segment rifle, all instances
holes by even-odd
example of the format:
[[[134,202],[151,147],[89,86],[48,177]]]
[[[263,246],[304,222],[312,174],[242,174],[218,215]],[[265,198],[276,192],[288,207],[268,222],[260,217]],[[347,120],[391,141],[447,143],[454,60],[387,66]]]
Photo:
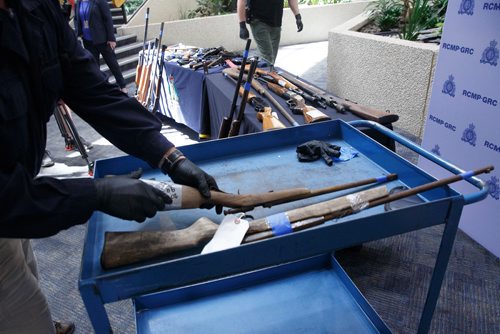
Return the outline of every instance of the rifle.
[[[158,79],[155,92],[154,100],[152,99],[149,107],[149,111],[153,112],[157,110],[161,92],[162,81],[165,58],[165,51],[167,47],[168,46],[164,45],[162,47],[161,57],[159,67],[160,65],[159,70]]]
[[[331,118],[317,109],[311,106],[307,106],[304,101],[303,97],[276,84],[270,83],[272,82],[267,82],[267,85],[271,91],[285,99],[292,112],[296,114],[303,114],[306,123],[313,123],[328,120],[332,119]]]
[[[326,104],[340,112],[350,111],[350,112],[359,117],[367,120],[371,120],[383,124],[389,124],[395,122],[399,119],[399,116],[388,112],[360,105],[354,102],[335,96],[304,82],[299,78],[284,72],[280,72],[282,77],[296,85],[309,94],[318,98],[325,102]]]
[[[301,96],[304,100],[310,102],[308,103],[322,108],[326,109],[327,105],[325,102],[316,96],[310,94],[301,89],[300,88],[277,73],[273,71],[266,71],[262,69],[257,69],[257,74],[264,80],[276,84],[289,90],[296,94]]]
[[[224,138],[228,136],[230,127],[234,114],[236,110],[236,106],[238,95],[239,88],[241,84],[243,76],[243,71],[240,71],[240,73],[238,76],[238,80],[236,84],[236,88],[234,93],[232,102],[230,110],[229,116],[223,118],[219,131],[218,138]],[[243,55],[242,63],[245,67],[249,52],[251,41],[249,38],[246,43],[245,49]]]
[[[272,230],[280,225],[280,235],[302,230],[322,224],[327,221],[349,215],[363,210],[411,196],[480,174],[490,172],[494,169],[492,165],[477,170],[471,171],[428,183],[397,193],[389,195],[385,186],[370,189],[327,201],[292,210],[250,222],[250,227],[242,243],[247,243],[272,237],[277,234]],[[101,264],[105,270],[152,259],[161,256],[169,255],[175,252],[200,246],[211,238],[217,229],[217,225],[206,218],[202,218],[188,228],[176,231],[149,231],[127,232],[106,232],[103,251],[101,255]]]
[[[230,137],[237,136],[239,133],[242,120],[244,116],[244,112],[248,98],[248,94],[249,94],[254,73],[258,63],[258,59],[253,59],[251,62],[250,70],[247,76],[245,85],[244,86],[244,92],[240,103],[240,107],[239,112],[236,119],[232,121],[228,136]]]
[[[155,47],[158,42],[158,40],[156,37],[155,41],[148,43],[148,48],[145,60],[143,67],[141,71],[141,76],[136,96],[137,100],[140,102],[142,101],[145,90],[145,86],[150,74],[151,67],[153,54],[152,53],[152,49],[153,51]]]
[[[158,66],[159,68],[158,60],[160,56],[160,51],[162,47],[162,40],[164,29],[164,22],[162,22],[160,26],[160,29],[158,43],[158,47],[156,52],[154,56],[154,59],[152,65],[152,72],[147,83],[147,88],[146,90],[147,92],[142,101],[141,101],[144,106],[147,106],[148,104],[153,90],[156,77],[156,73]]]
[[[139,86],[140,78],[142,73],[142,69],[144,62],[146,45],[147,41],[147,36],[149,17],[149,7],[147,7],[145,17],[145,24],[144,35],[142,51],[140,58],[139,56],[139,61],[136,68],[135,85],[136,83],[136,93],[137,95],[137,90]]]
[[[148,231],[126,232],[105,232],[104,246],[101,255],[101,264],[104,269],[108,269],[148,260],[163,255],[167,255],[179,251],[193,248],[209,240],[215,233],[219,226],[207,218],[203,217],[186,229],[174,231]],[[383,186],[312,205],[299,209],[288,211],[291,222],[309,215],[316,217],[325,215],[334,210],[345,210],[353,204],[353,198],[364,202],[387,195],[387,188]],[[255,226],[253,221],[246,234],[247,238],[253,233],[269,232],[270,227],[265,220],[259,220]]]
[[[299,123],[294,120],[293,118],[281,105],[263,86],[259,84],[257,80],[253,80],[251,83],[252,87],[261,95],[267,98],[276,109],[294,126],[299,126]],[[239,71],[234,68],[228,68],[223,70],[223,74],[227,77],[228,76],[235,78],[239,75]],[[244,75],[242,80],[246,80],[246,76]]]

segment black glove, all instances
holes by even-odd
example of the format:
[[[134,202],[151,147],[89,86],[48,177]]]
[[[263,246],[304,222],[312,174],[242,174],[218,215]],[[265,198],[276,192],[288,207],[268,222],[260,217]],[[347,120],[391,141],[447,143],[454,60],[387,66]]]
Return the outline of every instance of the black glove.
[[[210,190],[220,191],[214,178],[205,172],[187,158],[178,150],[174,150],[165,160],[161,167],[162,171],[170,176],[170,177],[174,183],[190,186],[198,189],[205,198],[211,198]],[[218,214],[222,212],[222,207],[217,206],[216,211]],[[213,207],[213,205],[204,205],[203,208],[209,209]]]
[[[332,166],[333,161],[330,156],[336,157],[340,156],[340,148],[339,146],[316,140],[313,140],[302,144],[298,146],[296,150],[299,161],[304,162],[308,162],[317,160],[322,157],[325,161],[328,166]]]
[[[128,175],[107,177],[94,180],[97,192],[97,210],[122,219],[130,220],[134,220],[138,222],[143,222],[147,217],[151,218],[160,210],[164,208],[166,204],[172,203],[171,198],[161,191],[139,180],[143,171],[135,172]]]
[[[240,27],[240,32],[239,34],[240,38],[245,40],[249,38],[249,32],[244,21],[243,21],[239,23]]]
[[[301,32],[303,29],[303,24],[301,18],[301,14],[296,14],[298,15],[295,15],[296,20],[297,32]]]

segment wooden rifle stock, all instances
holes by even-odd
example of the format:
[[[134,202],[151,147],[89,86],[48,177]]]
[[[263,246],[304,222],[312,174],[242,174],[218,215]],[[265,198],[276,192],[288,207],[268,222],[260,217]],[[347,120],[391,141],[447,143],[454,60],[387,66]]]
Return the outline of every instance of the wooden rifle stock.
[[[330,117],[317,109],[311,106],[306,105],[303,98],[301,96],[278,85],[267,81],[267,86],[275,93],[286,100],[291,110],[295,113],[299,113],[303,115],[306,123],[313,123],[332,119]]]
[[[298,126],[299,124],[281,105],[263,86],[259,84],[257,80],[253,80],[251,84],[254,89],[261,95],[267,98],[276,109],[294,126]],[[234,68],[228,68],[223,70],[223,73],[228,76],[230,76],[234,78],[238,76],[240,71]],[[246,80],[246,76],[244,75],[242,80]]]
[[[209,241],[216,232],[218,225],[203,217],[187,228],[174,231],[148,231],[126,232],[105,232],[104,247],[101,256],[101,264],[104,269],[110,269],[156,258],[156,257],[169,255],[173,253],[198,247]],[[345,196],[328,201],[285,212],[291,222],[299,221],[309,217],[321,217],[332,212],[342,212],[354,205],[356,201],[365,202],[388,195],[386,187],[384,186],[363,191],[352,195]],[[260,238],[262,233],[268,233],[271,228],[268,221],[265,218],[250,222],[250,228],[246,234],[246,239],[256,232]]]
[[[238,92],[243,78],[243,70],[238,75],[238,79],[236,83],[236,87],[234,92],[229,115],[224,117],[222,121],[221,126],[219,130],[218,138],[224,138],[228,137],[231,124],[232,120],[233,120],[236,109],[236,105],[238,96]],[[251,39],[248,39],[246,43],[245,49],[243,55],[242,61],[242,65],[245,66],[247,61],[250,46],[251,42]]]
[[[140,58],[139,56],[139,61],[136,68],[135,85],[136,83],[136,93],[139,86],[140,80],[144,63],[145,54],[147,39],[148,28],[149,18],[149,12],[150,8],[148,7],[147,6],[145,17],[145,24],[144,35],[142,51]]]
[[[155,47],[156,44],[158,40],[156,38],[155,41],[148,44],[148,48],[142,68],[141,72],[141,76],[139,85],[137,89],[137,94],[136,98],[140,103],[142,101],[145,90],[146,82],[149,78],[150,71],[151,67],[152,57],[152,51]]]
[[[363,106],[351,101],[337,97],[309,84],[304,82],[299,78],[284,72],[280,72],[282,77],[296,85],[309,94],[317,96],[323,100],[330,106],[341,112],[349,111],[359,117],[368,120],[374,121],[383,124],[389,124],[395,122],[399,119],[398,115],[365,106]]]
[[[160,56],[160,51],[162,47],[162,39],[164,31],[164,22],[162,22],[160,26],[160,30],[159,34],[157,50],[153,58],[152,66],[150,75],[147,86],[146,87],[146,92],[144,96],[143,95],[143,100],[141,101],[144,106],[146,106],[150,103],[151,94],[154,89],[154,85],[156,82],[156,73],[158,66],[159,68],[158,60]]]

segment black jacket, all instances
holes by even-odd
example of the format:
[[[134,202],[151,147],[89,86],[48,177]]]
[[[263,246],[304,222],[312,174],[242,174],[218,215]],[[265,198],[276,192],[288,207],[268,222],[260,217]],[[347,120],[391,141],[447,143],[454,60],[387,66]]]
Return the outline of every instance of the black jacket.
[[[93,44],[102,44],[108,41],[116,41],[114,31],[111,13],[109,7],[109,5],[106,0],[88,0],[90,8],[89,23]],[[82,36],[82,27],[80,15],[80,6],[81,0],[79,0],[76,5],[75,12],[75,26],[78,36]]]
[[[117,147],[156,166],[166,150],[173,146],[160,132],[161,122],[140,105],[135,99],[127,97],[114,85],[109,84],[90,54],[83,49],[61,12],[57,0],[14,0],[9,3],[13,9],[14,21],[4,11],[0,17],[0,222],[0,237],[39,237],[48,236],[68,227],[86,222],[96,207],[96,190],[91,178],[57,180],[47,177],[35,178],[39,171],[46,143],[46,124],[53,112],[57,100],[61,97],[71,109]],[[16,29],[16,20],[21,28]]]

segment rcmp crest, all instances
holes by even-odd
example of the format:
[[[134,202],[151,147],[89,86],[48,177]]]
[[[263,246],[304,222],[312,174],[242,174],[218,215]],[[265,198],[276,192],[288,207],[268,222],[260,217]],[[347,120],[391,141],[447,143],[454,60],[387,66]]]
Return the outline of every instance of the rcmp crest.
[[[464,14],[469,15],[473,15],[474,5],[474,0],[462,0],[460,6],[458,13],[458,14],[462,15]]]
[[[437,143],[431,151],[433,153],[438,156],[441,156],[439,144],[438,146]]]
[[[473,124],[469,124],[469,127],[464,130],[461,140],[468,143],[473,146],[475,147],[476,146],[476,142],[477,136],[475,130],[475,125]]]
[[[500,189],[499,180],[496,176],[492,176],[486,183],[489,189],[489,193],[494,199],[499,200],[500,198]]]
[[[447,78],[449,79],[445,81],[443,86],[442,93],[455,97],[455,94],[456,86],[454,82],[454,77],[455,76],[451,75]]]
[[[483,51],[482,56],[480,63],[485,64],[487,63],[494,66],[497,66],[497,62],[499,58],[499,49],[495,46],[497,46],[497,43],[494,39],[492,42],[491,40],[489,47],[488,47]]]

